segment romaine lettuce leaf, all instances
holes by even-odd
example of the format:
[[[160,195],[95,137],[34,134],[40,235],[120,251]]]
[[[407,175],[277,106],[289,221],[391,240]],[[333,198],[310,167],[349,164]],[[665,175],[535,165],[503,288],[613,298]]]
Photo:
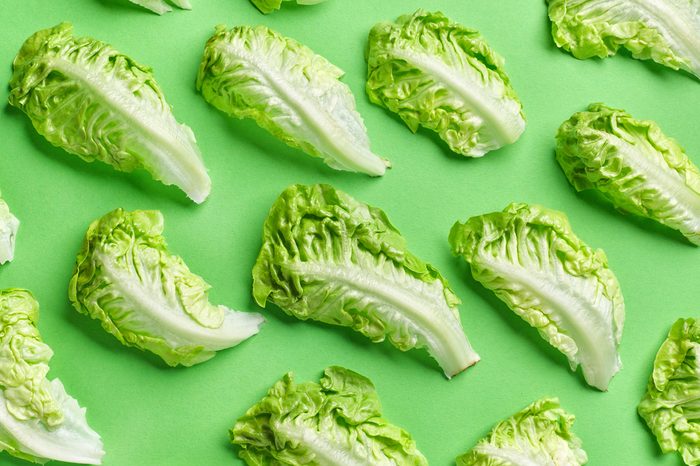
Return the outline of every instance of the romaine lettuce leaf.
[[[90,38],[75,38],[71,24],[63,23],[52,28],[39,31],[27,39],[14,61],[9,100],[11,104],[26,113],[37,131],[51,143],[89,162],[97,160],[110,164],[117,170],[129,172],[139,168],[147,170],[153,177],[167,185],[175,184],[197,203],[204,202],[210,191],[210,180],[190,128],[177,122],[149,68],[139,64],[106,44]]]
[[[496,425],[487,437],[479,441],[475,447],[465,454],[457,458],[457,466],[536,466],[576,466],[586,464],[588,460],[586,452],[582,448],[582,443],[572,430],[575,417],[560,407],[559,400],[555,398],[545,398],[535,402],[506,420]]]
[[[7,204],[1,197],[0,200],[0,265],[10,261],[14,258],[15,240],[19,226],[19,220],[11,213]]]
[[[573,371],[581,365],[587,384],[606,391],[610,381],[621,367],[618,349],[624,323],[624,302],[617,279],[609,268],[604,251],[591,249],[573,233],[565,214],[539,206],[513,203],[503,211],[472,217],[464,224],[457,222],[450,231],[449,240],[453,253],[463,257],[470,265],[473,277],[487,288],[491,290],[519,316],[538,331],[545,340],[566,355]]]
[[[85,409],[79,407],[78,403],[66,393],[62,383],[57,379],[50,381],[46,378],[49,368],[48,363],[53,354],[50,348],[42,341],[37,326],[39,315],[39,305],[29,291],[18,289],[0,290],[0,450],[22,459],[40,463],[52,460],[85,464],[100,464],[104,453],[100,437],[88,426],[85,416]]]
[[[449,378],[478,362],[479,357],[472,349],[463,331],[457,306],[460,302],[438,271],[409,252],[405,240],[380,209],[368,206],[328,185],[294,185],[285,190],[272,207],[264,226],[262,247],[253,271],[253,296],[261,307],[269,300],[288,314],[303,320],[311,320],[352,328],[378,343],[386,339],[402,351],[425,347],[436,360]]]
[[[637,120],[623,110],[615,109],[598,103],[590,105],[587,111],[576,113],[560,127],[557,136],[556,157],[568,179],[577,190],[596,189],[603,193],[618,209],[655,220],[679,231],[696,245],[700,245],[700,171],[691,161],[675,140],[666,136],[654,121]]]
[[[649,59],[673,69],[682,69],[700,78],[700,0],[547,0],[549,7],[549,17],[552,22],[552,34],[557,45],[573,54],[576,58],[584,59],[596,56],[602,58],[615,55],[620,47],[627,49],[634,58],[645,60]]]
[[[287,374],[271,388],[263,399],[251,408],[237,422],[230,433],[232,443],[240,447],[239,456],[249,465],[302,465],[321,466],[325,465],[352,466],[370,465],[375,466],[427,466],[427,461],[417,448],[409,433],[382,418],[380,401],[371,380],[345,368],[334,366],[326,369],[319,383],[311,382],[296,384],[291,373]]]
[[[638,412],[656,437],[663,452],[678,451],[687,465],[700,465],[700,324],[694,319],[678,319],[672,327],[667,338],[657,353],[647,390],[638,407]]]
[[[296,1],[297,4],[302,5],[311,5],[321,3],[326,0],[251,0],[252,3],[263,13],[267,14],[275,11],[280,9],[283,2]]]
[[[160,15],[172,11],[172,8],[168,4],[167,0],[128,0],[133,3],[144,7]],[[172,4],[180,8],[189,10],[191,9],[191,5],[188,0],[169,0]]]
[[[200,276],[191,273],[181,258],[169,253],[163,235],[163,217],[159,211],[141,211],[127,212],[119,208],[92,223],[87,232],[69,285],[69,298],[77,311],[101,322],[103,328],[123,344],[155,353],[171,366],[179,365],[189,366],[211,359],[217,351],[234,346],[258,332],[263,320],[259,314],[233,311],[224,306],[211,304],[208,299],[209,286]]]
[[[379,23],[370,31],[367,55],[368,67],[368,79],[366,89],[371,101],[397,113],[414,133],[421,125],[438,133],[454,153],[476,157],[516,141],[526,128],[521,104],[504,70],[504,60],[490,48],[479,32],[452,22],[440,12],[430,13],[419,9],[414,15],[401,16],[395,23]]]
[[[382,176],[390,163],[372,153],[363,120],[355,108],[355,101],[349,87],[338,79],[345,73],[307,47],[264,26],[252,27],[241,26],[228,31],[220,26],[207,43],[196,83],[197,88],[208,102],[223,112],[238,118],[252,118],[262,127],[289,145],[301,149],[310,155],[321,158],[333,169],[361,172],[374,176]]]

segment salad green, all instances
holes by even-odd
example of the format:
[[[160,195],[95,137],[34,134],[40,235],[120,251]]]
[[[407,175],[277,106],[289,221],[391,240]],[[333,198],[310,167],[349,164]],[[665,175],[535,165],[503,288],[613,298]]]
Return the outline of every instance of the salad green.
[[[89,225],[69,286],[69,299],[77,311],[101,322],[103,328],[126,346],[131,346],[157,354],[169,365],[191,366],[214,357],[217,351],[234,346],[257,333],[264,319],[258,314],[233,311],[222,305],[212,305],[208,298],[209,285],[200,277],[191,272],[181,258],[170,253],[163,235],[163,215],[157,211],[125,211],[118,208]]]

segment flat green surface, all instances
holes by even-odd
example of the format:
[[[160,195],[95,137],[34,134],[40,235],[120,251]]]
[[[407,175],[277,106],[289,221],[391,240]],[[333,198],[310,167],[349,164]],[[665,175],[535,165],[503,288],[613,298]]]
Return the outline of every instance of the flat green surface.
[[[9,82],[11,61],[25,38],[35,31],[68,19],[75,24],[76,34],[97,37],[152,68],[178,119],[193,127],[214,183],[210,199],[196,207],[175,188],[165,188],[144,173],[121,174],[102,164],[89,164],[52,146],[36,134],[25,116],[7,105],[0,115],[1,166],[0,189],[21,223],[15,261],[0,269],[0,287],[26,287],[33,291],[42,305],[40,330],[55,352],[51,371],[88,410],[88,421],[104,438],[107,466],[210,466],[241,463],[227,441],[227,428],[286,371],[295,371],[299,380],[317,379],[325,366],[339,364],[368,375],[377,386],[387,418],[411,432],[432,465],[449,465],[500,420],[542,396],[556,396],[578,417],[575,426],[593,465],[680,465],[675,455],[660,456],[656,443],[634,411],[644,389],[655,352],[676,317],[698,315],[700,252],[675,233],[651,222],[622,216],[595,195],[576,195],[554,161],[554,135],[559,123],[594,100],[625,108],[637,118],[655,119],[666,133],[678,139],[696,163],[700,163],[700,133],[697,128],[700,105],[700,84],[690,76],[626,57],[580,62],[552,45],[544,1],[502,0],[335,0],[313,7],[290,7],[265,18],[246,0],[193,0],[194,11],[178,11],[159,17],[121,0],[3,0],[0,36],[0,82]],[[295,321],[271,306],[264,314],[268,321],[258,336],[202,365],[187,369],[169,369],[154,357],[123,347],[94,322],[72,310],[66,292],[76,253],[89,222],[114,208],[163,210],[170,248],[213,285],[212,300],[240,309],[253,310],[250,272],[259,248],[263,221],[272,202],[287,185],[297,183],[327,182],[385,210],[416,254],[438,266],[463,301],[461,321],[483,361],[448,383],[435,363],[421,350],[403,354],[388,344],[373,344],[347,330]],[[565,359],[469,276],[466,265],[450,255],[446,236],[454,221],[501,208],[513,201],[535,202],[567,212],[576,232],[591,245],[605,250],[626,297],[627,319],[621,350],[624,367],[605,394],[586,387],[580,374],[572,374]],[[518,143],[476,161],[452,156],[438,139],[424,130],[414,135],[393,115],[369,103],[365,95],[363,53],[369,28],[376,23],[419,8],[440,9],[453,19],[480,30],[507,62],[506,66],[528,116],[528,128]],[[194,80],[205,41],[218,23],[233,25],[263,23],[304,43],[345,70],[376,152],[392,160],[394,168],[380,179],[335,171],[268,136],[251,121],[234,121],[207,104],[194,90]],[[21,464],[2,454],[0,464]],[[0,100],[7,102],[7,88],[1,88]]]

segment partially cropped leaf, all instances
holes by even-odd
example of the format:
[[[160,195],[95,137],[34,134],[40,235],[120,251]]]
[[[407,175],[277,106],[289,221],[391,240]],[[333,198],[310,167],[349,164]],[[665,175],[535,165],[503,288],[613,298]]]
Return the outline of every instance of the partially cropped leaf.
[[[279,10],[284,2],[294,2],[300,5],[312,5],[316,4],[321,3],[326,0],[250,0],[261,12],[267,14]]]
[[[414,15],[401,16],[395,23],[379,23],[370,32],[367,56],[368,66],[368,78],[366,89],[371,101],[397,113],[414,133],[422,126],[437,132],[453,151],[461,155],[477,157],[516,141],[526,128],[521,104],[504,70],[504,59],[494,52],[478,32],[451,21],[441,13],[429,13],[419,9]]]
[[[628,50],[634,58],[645,60],[649,59],[673,69],[682,69],[700,78],[700,0],[547,0],[549,7],[549,17],[552,22],[552,34],[557,45],[573,54],[576,58],[584,59],[596,56],[602,58],[613,55],[622,47]]]
[[[572,430],[575,417],[560,407],[559,400],[546,398],[535,402],[506,420],[496,425],[487,437],[479,441],[475,447],[465,454],[457,458],[457,466],[537,466],[577,466],[586,464],[588,460],[586,452],[582,448],[582,443]]]
[[[587,384],[606,391],[610,381],[621,367],[618,349],[624,323],[624,302],[617,279],[609,268],[603,251],[590,248],[574,234],[566,216],[562,213],[539,206],[514,203],[502,211],[470,218],[465,224],[456,223],[450,233],[449,240],[453,253],[462,257],[470,264],[472,274],[476,280],[492,291],[526,322],[537,329],[542,338],[566,355],[573,371],[581,365]]]
[[[667,337],[656,355],[652,374],[645,394],[638,407],[638,411],[656,437],[660,447],[664,453],[678,451],[687,465],[700,465],[700,323],[693,318],[676,320]]]
[[[160,15],[172,11],[172,9],[166,0],[128,0],[133,3],[144,7]],[[189,10],[191,9],[191,5],[188,0],[169,0],[172,4],[180,8]]]
[[[460,302],[438,271],[409,252],[404,239],[381,210],[362,203],[328,185],[294,185],[285,190],[272,207],[264,226],[262,247],[253,271],[253,296],[261,307],[269,300],[288,314],[303,320],[313,320],[352,328],[376,342],[387,339],[400,350],[425,347],[441,366],[448,379],[479,361],[479,357],[472,349],[463,331],[457,306]]]
[[[117,338],[122,344],[153,352],[171,366],[179,365],[189,366],[211,359],[217,351],[234,346],[258,332],[263,320],[259,314],[233,311],[224,306],[211,304],[208,299],[209,285],[200,277],[191,272],[181,258],[170,253],[163,236],[163,217],[159,211],[142,211],[126,212],[118,208],[92,223],[87,232],[69,285],[69,298],[76,310],[101,322],[103,328]]]
[[[586,112],[579,112],[563,123],[557,134],[557,159],[572,185],[578,190],[597,189],[617,207],[621,210],[652,219],[679,231],[696,245],[700,245],[700,171],[690,160],[678,143],[664,134],[655,122],[635,119],[625,111],[598,104],[591,104]]]
[[[51,143],[89,162],[97,160],[110,164],[117,170],[129,172],[141,168],[147,170],[153,177],[167,185],[175,184],[197,203],[204,201],[210,192],[210,180],[190,128],[177,122],[149,68],[139,64],[106,44],[90,38],[75,38],[71,24],[63,23],[55,27],[37,32],[27,40],[14,60],[9,100],[11,104],[26,113],[37,131]]]
[[[289,145],[301,149],[311,156],[320,157],[332,168],[369,174],[375,176],[383,175],[389,163],[372,153],[363,120],[356,110],[354,98],[348,86],[340,81],[344,72],[305,46],[264,26],[252,27],[241,26],[228,31],[220,26],[207,43],[196,83],[197,88],[208,102],[220,110],[237,118],[252,118],[262,127]]]
[[[15,240],[19,226],[19,220],[11,213],[7,204],[1,197],[0,200],[0,264],[2,264],[10,261],[14,258]]]
[[[240,418],[231,431],[231,442],[240,447],[239,456],[250,466],[272,465],[311,466],[341,465],[404,466],[427,466],[427,461],[417,448],[410,434],[381,417],[381,405],[374,386],[370,380],[350,370],[335,366],[326,369],[319,383],[311,382],[296,384],[291,373],[287,374],[271,388],[263,399],[251,408]]]
[[[50,348],[42,341],[37,326],[39,315],[39,305],[29,291],[18,289],[0,290],[0,450],[22,459],[40,463],[52,460],[85,464],[100,464],[104,451],[99,435],[88,426],[85,416],[85,409],[79,407],[76,401],[67,394],[60,380],[49,381],[46,377],[49,369],[48,363],[53,354]]]

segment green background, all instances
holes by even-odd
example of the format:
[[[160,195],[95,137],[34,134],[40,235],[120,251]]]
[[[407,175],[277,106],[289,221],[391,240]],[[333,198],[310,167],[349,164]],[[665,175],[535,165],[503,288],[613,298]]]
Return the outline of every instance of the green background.
[[[55,353],[50,370],[88,410],[88,422],[104,438],[107,466],[216,465],[241,463],[227,441],[227,428],[286,371],[295,371],[299,380],[317,380],[325,366],[343,365],[369,376],[377,386],[387,418],[410,431],[432,465],[451,464],[495,424],[541,396],[557,396],[577,418],[575,426],[593,465],[680,465],[675,455],[663,456],[634,410],[646,384],[655,353],[675,318],[694,315],[697,309],[700,252],[675,232],[648,221],[622,216],[595,194],[575,194],[555,162],[553,135],[561,122],[594,100],[626,109],[636,117],[656,120],[667,134],[679,139],[695,162],[700,164],[699,83],[688,75],[622,56],[604,60],[579,61],[552,45],[544,1],[502,0],[335,0],[313,7],[290,7],[264,17],[246,0],[192,0],[194,9],[157,16],[121,0],[3,0],[0,36],[0,82],[10,81],[12,59],[26,36],[64,20],[75,23],[76,34],[97,37],[152,68],[177,118],[195,131],[214,185],[209,201],[197,207],[175,188],[160,185],[144,173],[122,174],[103,164],[87,164],[38,137],[25,115],[6,105],[0,114],[0,189],[21,223],[14,262],[0,268],[0,287],[29,287],[42,305],[41,333]],[[197,367],[171,369],[149,354],[123,347],[94,322],[72,310],[66,292],[76,253],[88,223],[114,208],[162,210],[166,218],[166,235],[172,249],[213,286],[212,300],[241,310],[257,310],[250,295],[252,266],[259,250],[263,219],[276,196],[289,184],[328,182],[361,200],[383,208],[406,237],[413,252],[438,267],[464,302],[461,309],[464,328],[483,361],[451,381],[445,380],[437,364],[422,351],[402,353],[387,344],[372,344],[349,330],[296,321],[272,306],[263,312],[268,322],[259,335]],[[576,232],[591,246],[604,249],[624,291],[628,317],[620,350],[624,366],[604,394],[586,386],[580,373],[571,373],[565,359],[469,276],[467,265],[450,255],[446,237],[453,222],[501,208],[513,201],[540,203],[567,213]],[[529,127],[517,143],[479,159],[464,159],[451,154],[440,140],[424,130],[414,136],[395,116],[369,103],[363,89],[366,67],[362,56],[371,25],[420,8],[441,10],[454,20],[480,30],[506,61],[506,68],[523,103]],[[389,158],[395,166],[381,179],[336,171],[268,136],[251,121],[234,121],[207,104],[194,90],[194,80],[205,41],[220,22],[228,26],[263,23],[306,44],[348,72],[344,79],[354,92],[376,153]],[[23,464],[2,454],[0,464]],[[7,88],[1,87],[0,100],[7,102]]]

